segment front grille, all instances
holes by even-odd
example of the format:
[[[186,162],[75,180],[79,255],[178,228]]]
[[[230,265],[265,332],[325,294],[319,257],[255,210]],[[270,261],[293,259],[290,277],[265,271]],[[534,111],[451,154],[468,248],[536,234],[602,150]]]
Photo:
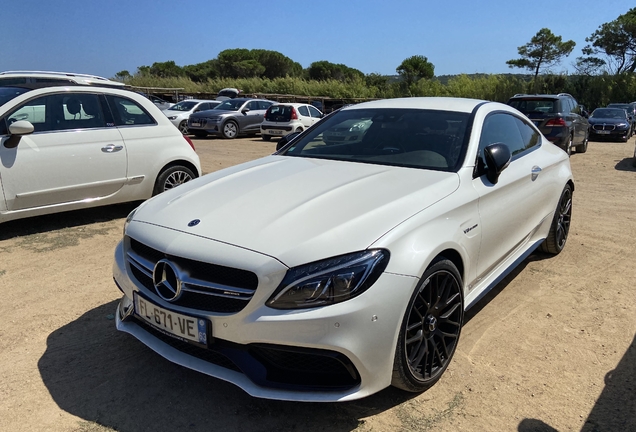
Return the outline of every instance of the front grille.
[[[602,124],[604,125],[597,124],[595,125],[593,125],[593,129],[599,131],[603,131],[603,130],[607,131],[611,131],[615,129],[615,125],[608,125]]]
[[[183,273],[182,278],[182,294],[171,304],[203,311],[225,313],[236,313],[243,309],[252,297],[258,285],[258,278],[253,272],[179,257],[163,253],[129,237],[127,259],[131,273],[138,282],[151,292],[155,292],[153,280],[153,271],[156,263],[163,258],[173,262]]]

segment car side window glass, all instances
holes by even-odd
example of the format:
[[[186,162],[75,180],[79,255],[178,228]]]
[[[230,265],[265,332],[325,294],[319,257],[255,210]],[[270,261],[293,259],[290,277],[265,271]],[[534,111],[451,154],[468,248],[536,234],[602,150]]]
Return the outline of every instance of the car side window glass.
[[[263,110],[265,110],[269,108],[273,103],[271,102],[262,101],[258,101],[260,109]]]
[[[106,124],[97,95],[80,93],[78,94],[65,94],[50,95],[48,107],[50,111],[52,130],[66,130],[96,128],[104,128]]]
[[[116,126],[139,125],[147,125],[156,124],[155,120],[145,111],[145,109],[135,102],[127,98],[112,95],[108,95],[107,97],[114,119]]]
[[[298,108],[299,113],[303,116],[309,117],[309,112],[307,107],[306,106],[302,106]]]
[[[520,119],[515,117],[515,120],[519,129],[524,145],[523,149],[521,151],[530,149],[536,146],[541,142],[540,135],[535,129],[524,121]]]
[[[318,118],[322,117],[320,111],[312,106],[308,106],[308,107],[311,117]]]
[[[7,126],[15,122],[15,121],[24,120],[29,121],[34,127],[34,132],[41,132],[51,130],[47,122],[47,100],[50,96],[44,96],[29,101],[24,104],[14,111],[6,116],[6,120]]]
[[[259,110],[259,105],[258,101],[251,101],[247,104],[246,108],[250,109],[251,110]]]
[[[506,113],[495,113],[486,118],[483,125],[480,140],[478,157],[485,168],[487,166],[484,154],[484,149],[489,145],[497,143],[502,143],[508,146],[512,155],[519,153],[525,150],[525,145],[516,122],[516,117]]]

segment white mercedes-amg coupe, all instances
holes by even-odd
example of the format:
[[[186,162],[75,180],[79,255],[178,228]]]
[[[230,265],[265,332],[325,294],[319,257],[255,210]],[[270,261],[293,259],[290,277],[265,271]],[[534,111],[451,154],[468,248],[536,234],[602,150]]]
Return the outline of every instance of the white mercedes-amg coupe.
[[[343,401],[364,397],[391,385],[413,392],[424,391],[440,379],[457,348],[465,312],[538,246],[544,253],[557,254],[564,248],[569,229],[574,186],[568,155],[543,137],[527,118],[510,106],[478,100],[445,98],[409,98],[376,101],[350,106],[323,119],[270,156],[210,174],[148,200],[128,216],[123,239],[115,250],[114,277],[123,294],[116,316],[116,326],[175,363],[233,383],[256,397],[299,401]],[[323,136],[344,125],[367,124],[363,140],[325,143]]]

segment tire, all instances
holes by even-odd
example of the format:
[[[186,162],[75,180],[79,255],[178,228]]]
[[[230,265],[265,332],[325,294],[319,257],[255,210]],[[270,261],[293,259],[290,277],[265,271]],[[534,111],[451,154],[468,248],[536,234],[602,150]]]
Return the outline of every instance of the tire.
[[[269,141],[271,140],[271,136],[269,135],[261,135],[262,140],[265,141]]]
[[[303,128],[302,127],[298,127],[294,132],[300,133],[303,132]]]
[[[572,210],[572,188],[568,183],[564,188],[558,203],[548,235],[540,246],[541,251],[553,255],[559,254],[563,249],[567,240],[570,226]]]
[[[222,127],[222,136],[227,139],[233,139],[237,137],[239,132],[239,129],[237,123],[232,120],[228,120]]]
[[[172,189],[195,178],[196,177],[190,169],[184,166],[176,165],[175,166],[171,166],[161,172],[156,181],[153,192],[153,196],[161,193],[167,190]]]
[[[569,135],[568,141],[567,141],[565,150],[568,156],[571,156],[572,152],[572,149],[573,139],[572,135]]]
[[[197,130],[192,132],[195,137],[201,139],[207,137],[208,133],[205,131],[204,131]]]
[[[589,132],[586,132],[586,135],[583,143],[577,146],[576,147],[576,153],[586,153],[589,141]]]
[[[184,120],[179,124],[178,128],[181,132],[183,135],[187,135],[189,132],[187,125],[187,120]]]
[[[461,277],[456,267],[451,261],[441,257],[432,263],[426,271],[408,304],[399,333],[394,362],[392,381],[393,386],[411,392],[422,392],[433,386],[441,377],[448,366],[457,347],[464,317],[463,292]]]

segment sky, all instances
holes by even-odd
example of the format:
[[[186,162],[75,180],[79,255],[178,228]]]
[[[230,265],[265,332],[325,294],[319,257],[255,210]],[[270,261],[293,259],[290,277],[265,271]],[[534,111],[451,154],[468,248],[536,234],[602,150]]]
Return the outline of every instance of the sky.
[[[403,60],[414,55],[424,55],[435,67],[435,75],[486,73],[523,73],[522,69],[510,69],[505,61],[519,57],[517,48],[527,43],[542,28],[547,27],[555,34],[577,43],[573,53],[554,69],[555,73],[573,71],[572,65],[586,44],[585,40],[602,24],[613,20],[630,9],[630,2],[623,0],[563,0],[559,1],[479,0],[329,0],[307,1],[269,0],[103,0],[99,2],[88,0],[22,0],[2,2],[0,26],[0,70],[44,70],[94,74],[110,78],[123,69],[133,73],[141,66],[172,60],[181,66],[203,62],[215,58],[222,50],[236,48],[276,50],[307,68],[312,62],[324,60],[349,66],[365,73],[392,75]]]

